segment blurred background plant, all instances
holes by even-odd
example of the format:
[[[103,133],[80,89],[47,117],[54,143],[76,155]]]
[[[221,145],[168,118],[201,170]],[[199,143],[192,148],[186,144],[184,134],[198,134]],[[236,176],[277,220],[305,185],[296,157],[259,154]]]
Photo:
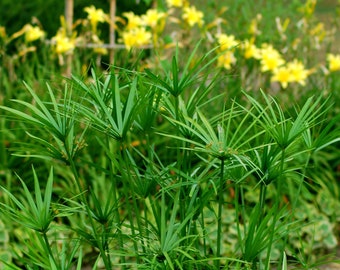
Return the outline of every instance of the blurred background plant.
[[[5,269],[68,269],[86,266],[109,269],[218,269],[222,267],[240,269],[270,269],[274,266],[286,269],[284,264],[309,269],[335,259],[339,238],[339,124],[340,100],[339,87],[340,53],[337,47],[340,3],[333,1],[198,1],[179,0],[155,1],[118,1],[115,22],[114,59],[110,62],[109,30],[111,22],[108,1],[75,1],[72,29],[68,32],[63,1],[33,1],[20,4],[5,0],[0,3],[0,173],[2,215],[0,221],[0,266]],[[32,212],[45,223],[44,231],[26,218]],[[65,73],[69,55],[72,60],[72,77]]]

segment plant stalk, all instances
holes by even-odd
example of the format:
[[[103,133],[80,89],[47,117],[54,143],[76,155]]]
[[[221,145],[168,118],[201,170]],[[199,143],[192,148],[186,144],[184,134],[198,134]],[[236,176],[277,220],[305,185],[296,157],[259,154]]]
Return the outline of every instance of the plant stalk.
[[[222,229],[222,215],[224,199],[223,200],[224,186],[224,170],[225,160],[221,158],[220,177],[219,185],[218,200],[218,214],[217,219],[218,217],[217,239],[217,243],[216,254],[218,258],[216,261],[216,268],[219,269],[220,267],[220,259],[219,259],[221,255]]]

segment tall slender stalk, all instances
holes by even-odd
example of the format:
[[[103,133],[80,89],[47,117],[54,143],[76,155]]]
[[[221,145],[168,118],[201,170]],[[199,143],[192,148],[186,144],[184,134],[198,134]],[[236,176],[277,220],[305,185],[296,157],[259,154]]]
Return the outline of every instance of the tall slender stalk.
[[[108,247],[103,246],[99,240],[100,237],[98,236],[97,231],[89,205],[88,201],[85,195],[84,194],[84,190],[82,187],[78,173],[76,166],[73,159],[70,154],[71,153],[68,153],[69,161],[71,169],[72,172],[78,189],[80,193],[80,197],[82,202],[83,203],[89,219],[91,225],[92,231],[94,238],[96,241],[102,258],[106,269],[112,269],[111,261],[109,256],[107,255],[109,254],[107,249]]]
[[[237,231],[239,242],[241,243],[240,248],[241,246],[241,253],[244,254],[244,246],[242,240],[242,235],[240,227],[240,220],[239,218],[240,214],[241,213],[243,217],[243,213],[241,212],[240,212],[239,205],[240,187],[236,183],[235,188],[234,206],[235,208],[235,218]]]
[[[222,239],[222,215],[224,199],[224,168],[225,162],[224,158],[221,159],[220,174],[219,186],[218,195],[218,213],[217,220],[218,224],[217,231],[217,241],[216,254],[218,258],[216,261],[216,268],[219,269],[220,267],[221,246]]]
[[[311,151],[309,151],[308,154],[305,164],[303,167],[300,178],[299,179],[297,191],[295,192],[294,193],[291,209],[291,213],[289,218],[289,222],[290,224],[293,220],[295,211],[297,207],[298,200],[299,200],[304,180],[305,174],[306,176],[306,171],[308,167],[308,165],[310,161],[311,155]],[[290,227],[287,228],[288,231],[284,239],[284,245],[285,247],[288,241]],[[282,253],[279,262],[281,263],[283,260],[284,253]]]
[[[112,162],[108,156],[109,162],[109,177],[113,187],[112,192],[114,203],[117,207],[114,207],[115,211],[114,215],[116,224],[118,231],[118,241],[119,247],[122,251],[124,246],[123,242],[123,239],[121,223],[119,211],[118,206],[119,204],[117,196],[117,183],[116,178],[113,173],[114,172],[114,168],[113,167]],[[120,258],[123,265],[123,269],[126,269],[125,262],[126,262],[125,257],[124,255],[121,255]],[[109,148],[110,143],[109,142],[109,136],[106,136],[106,144]]]
[[[124,193],[126,197],[126,204],[128,212],[129,219],[131,232],[133,237],[136,237],[136,234],[135,221],[137,222],[137,226],[140,234],[141,232],[142,234],[142,225],[141,225],[139,209],[138,209],[135,195],[133,193],[133,189],[127,185],[133,181],[129,165],[130,164],[128,155],[127,154],[123,148],[121,151],[121,155],[119,155],[121,163],[125,168],[126,172],[121,174],[125,174],[126,178],[123,184],[123,187]],[[137,241],[134,240],[133,243],[134,248],[136,256],[137,256],[137,262],[140,263],[139,253],[138,248]],[[132,205],[130,203],[130,197],[131,195]],[[135,220],[134,216],[135,214],[136,218]],[[133,207],[134,209],[136,211],[133,211]]]
[[[277,194],[274,206],[276,210],[274,213],[270,231],[270,237],[268,245],[266,260],[265,265],[266,269],[269,269],[271,252],[274,239],[276,225],[280,208],[280,201],[282,197],[281,195],[282,193],[283,172],[284,170],[284,162],[285,158],[286,150],[284,147],[281,151],[280,170],[279,176],[277,180],[278,182],[277,190]]]
[[[267,187],[265,183],[261,183],[260,186],[260,193],[259,197],[260,207],[260,212],[259,216],[258,225],[259,226],[261,221],[263,217],[265,201],[266,197]]]
[[[54,253],[52,251],[51,246],[48,239],[47,234],[46,232],[43,232],[37,236],[40,237],[41,237],[42,234],[43,242],[44,242],[48,252],[49,256],[53,261],[55,264],[55,260]]]
[[[183,177],[181,177],[179,173],[178,176],[178,181],[180,184],[180,188],[181,190],[179,199],[180,199],[182,207],[181,206],[179,210],[180,214],[180,218],[181,224],[184,219],[185,219],[186,211],[186,204],[185,206],[186,201],[186,197],[185,190],[182,186]],[[177,158],[176,165],[178,172],[182,171],[183,167],[184,157],[180,156],[183,155],[182,148],[182,143],[179,139],[177,142],[176,153]],[[180,121],[179,114],[179,96],[177,95],[178,96],[174,96],[175,102],[175,119],[176,121]],[[186,237],[186,228],[185,225],[181,231],[182,237]],[[180,136],[180,132],[179,127],[177,127],[176,134],[178,136]]]
[[[4,132],[0,132],[0,164],[0,169],[5,169],[7,166],[6,146],[6,143],[4,139]],[[5,119],[3,118],[1,119],[0,120],[0,131],[4,131],[5,129]]]

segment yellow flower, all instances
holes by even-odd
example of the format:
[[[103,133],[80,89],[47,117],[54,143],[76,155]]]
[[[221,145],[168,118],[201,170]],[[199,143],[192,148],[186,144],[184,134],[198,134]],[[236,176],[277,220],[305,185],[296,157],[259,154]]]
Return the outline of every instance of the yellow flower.
[[[309,31],[310,35],[316,38],[318,40],[316,41],[322,42],[324,39],[326,35],[326,31],[323,23],[319,22],[318,24]]]
[[[129,30],[140,27],[143,25],[143,22],[140,16],[136,15],[132,12],[125,12],[122,14],[126,19],[127,17],[128,22],[126,28],[126,30]]]
[[[295,82],[305,86],[306,80],[310,72],[306,70],[304,66],[301,62],[296,59],[295,58],[292,62],[288,62],[286,65],[273,70],[273,75],[271,79],[273,81],[277,81],[281,84],[283,88],[287,87],[288,83],[292,83]]]
[[[218,36],[217,34],[217,39],[218,43],[220,46],[220,50],[222,50],[222,51],[230,49],[234,47],[238,44],[238,41],[236,41],[234,36],[233,35],[219,34]]]
[[[333,72],[336,71],[340,70],[340,56],[339,54],[335,55],[333,54],[329,54],[328,53],[327,58],[329,69],[329,71]]]
[[[261,55],[261,53],[260,49],[256,47],[253,43],[253,41],[245,40],[241,45],[242,48],[244,53],[244,57],[247,59],[251,58],[260,59]]]
[[[28,23],[25,27],[25,38],[26,42],[32,42],[39,39],[43,38],[45,34],[38,26],[33,26],[29,24]]]
[[[73,51],[75,47],[75,40],[70,38],[66,36],[65,31],[62,29],[58,31],[57,35],[52,38],[52,39],[55,43],[54,49],[57,54],[69,53]]]
[[[314,13],[317,2],[317,0],[307,0],[305,4],[298,10],[306,15],[304,16],[310,17]]]
[[[182,0],[166,0],[168,7],[182,7],[184,3],[184,1]]]
[[[261,14],[257,14],[255,18],[251,20],[251,21],[250,25],[248,29],[248,33],[252,35],[257,35],[261,34],[261,32],[258,28],[258,24],[261,20],[262,19],[262,15]]]
[[[291,74],[291,80],[292,82],[296,82],[302,85],[305,85],[305,82],[307,78],[310,73],[309,71],[305,69],[304,65],[299,61],[296,59],[295,59],[291,62],[287,63],[287,67]]]
[[[292,81],[292,75],[290,69],[287,67],[283,66],[278,68],[273,71],[273,75],[271,79],[271,81],[276,81],[280,83],[282,87],[282,88],[286,88],[288,85],[288,83]]]
[[[274,49],[271,45],[265,44],[264,44],[261,49],[261,54],[260,58],[261,70],[262,72],[271,71],[272,71],[283,65],[285,62],[282,58],[282,57],[278,51]]]
[[[105,22],[108,18],[108,16],[104,13],[102,9],[96,9],[92,4],[90,7],[86,7],[85,6],[84,11],[89,14],[88,15],[87,17],[89,20],[95,30],[98,23],[99,22]]]
[[[236,63],[236,59],[232,51],[226,51],[226,52],[219,56],[218,59],[218,66],[222,67],[228,70],[231,69],[231,66]]]
[[[108,50],[105,48],[101,47],[97,47],[93,49],[94,52],[101,55],[106,55],[108,54]]]
[[[149,9],[144,16],[143,14],[141,18],[144,25],[149,26],[152,28],[155,28],[161,19],[162,20],[166,16],[164,12],[160,12],[155,9]]]
[[[7,36],[6,34],[6,30],[4,26],[0,26],[0,38],[4,38],[3,39]]]
[[[108,54],[108,50],[105,48],[101,46],[97,47],[96,47],[92,50],[96,53],[99,54],[104,55]],[[93,34],[92,37],[92,39],[95,44],[102,45],[103,43],[100,39],[96,34]]]
[[[125,45],[127,50],[129,50],[133,47],[138,47],[152,43],[151,42],[151,40],[152,36],[150,32],[146,31],[146,29],[141,27],[137,27],[139,28],[136,28],[123,32],[122,36],[123,42]]]
[[[293,50],[297,50],[299,45],[301,44],[301,39],[300,38],[296,38],[292,41],[291,46]]]
[[[203,14],[202,12],[197,10],[195,6],[190,6],[192,7],[184,7],[182,16],[183,20],[187,22],[188,23],[190,27],[192,27],[196,24],[198,24],[200,26],[202,26],[203,22]]]

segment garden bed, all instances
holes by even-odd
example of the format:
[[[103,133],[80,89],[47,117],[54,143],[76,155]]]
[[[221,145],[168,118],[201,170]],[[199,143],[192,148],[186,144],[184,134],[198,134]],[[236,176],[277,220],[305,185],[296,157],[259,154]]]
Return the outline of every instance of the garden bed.
[[[318,17],[320,5],[315,1],[261,1],[261,5],[248,0],[234,1],[227,6],[217,1],[158,1],[141,1],[144,5],[108,15],[110,8],[106,0],[96,6],[75,7],[73,20],[61,18],[60,27],[56,32],[44,30],[43,22],[36,18],[12,32],[7,32],[7,25],[0,26],[0,234],[0,269],[308,269],[339,269],[339,254],[331,254],[339,245],[340,92],[340,53],[334,45],[338,35],[338,19],[335,7],[325,24]]]

